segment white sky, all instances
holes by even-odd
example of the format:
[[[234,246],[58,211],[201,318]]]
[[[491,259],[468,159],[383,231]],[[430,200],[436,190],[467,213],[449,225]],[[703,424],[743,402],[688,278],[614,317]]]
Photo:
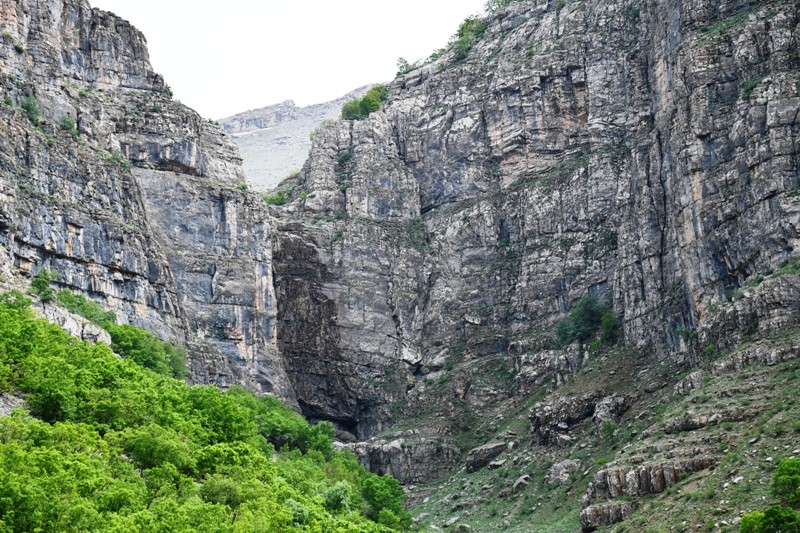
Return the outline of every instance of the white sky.
[[[482,12],[485,0],[412,0],[381,2],[373,0],[261,0],[228,0],[221,2],[186,0],[89,0],[92,6],[113,12],[132,23],[146,35],[154,71],[162,74],[177,98],[208,118],[219,118],[291,99],[302,106],[329,101],[363,85],[392,80],[396,72],[396,59],[402,56],[411,61],[425,57],[445,44],[465,17]]]

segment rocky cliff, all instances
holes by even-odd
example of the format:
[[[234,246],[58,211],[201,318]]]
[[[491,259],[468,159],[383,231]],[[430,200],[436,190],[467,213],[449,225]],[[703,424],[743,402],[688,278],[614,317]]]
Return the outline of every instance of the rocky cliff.
[[[304,193],[277,215],[285,225],[277,242],[278,327],[290,377],[313,415],[348,420],[362,437],[379,432],[392,404],[453,355],[463,364],[506,354],[517,368],[540,356],[538,376],[579,367],[582,354],[559,362],[562,352],[547,352],[552,325],[585,295],[611,299],[623,325],[625,343],[643,352],[687,363],[700,358],[695,332],[714,316],[713,307],[757,276],[796,256],[798,208],[797,186],[798,33],[796,5],[784,2],[568,2],[518,1],[490,16],[462,59],[455,46],[438,59],[396,79],[389,87],[389,101],[367,120],[329,124],[318,133],[296,190]],[[296,256],[313,266],[301,292],[283,272]],[[315,329],[296,319],[309,290],[320,303]],[[342,371],[312,387],[321,360]]]
[[[0,105],[0,252],[6,284],[46,268],[57,272],[56,285],[81,292],[115,311],[121,320],[139,325],[192,348],[191,379],[227,387],[237,383],[295,401],[277,352],[274,320],[276,312],[271,269],[271,230],[264,205],[243,189],[244,177],[238,152],[218,127],[171,99],[162,78],[151,70],[144,36],[125,21],[78,0],[50,2],[22,0],[2,3],[0,63],[4,104]]]
[[[447,527],[471,522],[492,530],[592,530],[626,518],[652,526],[654,499],[686,480],[742,499],[723,499],[714,515],[730,524],[766,491],[759,480],[775,455],[792,453],[797,372],[800,279],[797,114],[800,104],[798,6],[785,1],[511,1],[482,20],[465,24],[449,50],[388,84],[388,99],[367,120],[329,123],[319,129],[301,173],[282,185],[290,202],[269,207],[248,191],[237,150],[221,129],[170,98],[162,79],[151,71],[143,37],[128,24],[79,0],[20,0],[2,5],[0,140],[0,284],[19,285],[45,267],[57,272],[56,285],[81,292],[129,321],[191,348],[191,380],[227,387],[235,383],[280,396],[315,420],[329,420],[370,469],[395,475],[408,485],[414,505]],[[606,320],[588,332],[564,334],[565,317],[577,322],[589,301],[601,306]],[[682,519],[689,500],[664,500],[665,519],[684,529],[706,522],[702,515]]]

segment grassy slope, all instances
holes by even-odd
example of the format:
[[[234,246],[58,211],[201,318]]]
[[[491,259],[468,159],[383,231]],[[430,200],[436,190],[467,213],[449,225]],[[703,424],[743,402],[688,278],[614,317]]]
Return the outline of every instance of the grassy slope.
[[[664,463],[699,454],[711,455],[719,461],[718,467],[689,476],[660,494],[621,500],[636,501],[641,507],[628,521],[606,529],[610,531],[736,531],[738,518],[746,512],[765,507],[770,500],[769,487],[776,464],[800,448],[800,359],[771,366],[749,366],[738,372],[726,372],[704,376],[699,388],[684,397],[673,394],[674,384],[698,368],[682,369],[664,362],[655,361],[626,349],[613,349],[594,359],[561,387],[547,395],[546,401],[602,390],[632,398],[632,403],[621,419],[615,435],[600,436],[589,418],[571,428],[572,446],[562,448],[533,444],[528,417],[530,407],[542,398],[542,394],[520,400],[512,410],[504,411],[502,404],[480,419],[466,439],[469,445],[488,441],[487,435],[505,436],[519,446],[497,458],[506,460],[502,467],[469,473],[462,468],[445,480],[417,487],[412,493],[412,510],[421,523],[441,527],[455,516],[478,531],[580,532],[581,500],[597,471],[609,465],[633,465],[646,462]],[[664,424],[689,412],[700,414],[727,411],[744,412],[742,421],[723,421],[695,430],[666,433]],[[551,465],[566,459],[579,459],[582,467],[567,483],[548,485],[544,480]],[[800,329],[793,329],[775,338],[758,341],[768,345],[794,342],[800,335]],[[530,475],[532,483],[515,494],[510,488],[521,475]],[[423,416],[413,420],[417,425],[436,424],[436,419],[427,422]],[[715,360],[707,360],[703,366],[711,369]],[[734,356],[735,352],[719,356],[720,360]]]

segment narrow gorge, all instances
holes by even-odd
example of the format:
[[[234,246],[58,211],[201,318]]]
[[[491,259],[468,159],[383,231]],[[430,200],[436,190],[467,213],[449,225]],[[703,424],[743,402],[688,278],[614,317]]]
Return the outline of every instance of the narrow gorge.
[[[280,399],[311,421],[332,423],[338,448],[350,450],[370,472],[394,476],[404,485],[416,529],[427,531],[737,531],[742,516],[766,505],[773,473],[780,460],[799,456],[800,300],[800,4],[791,1],[691,0],[525,0],[489,2],[487,14],[464,22],[448,48],[398,74],[379,109],[362,120],[326,120],[316,130],[303,168],[277,186],[282,202],[267,201],[249,186],[238,147],[223,127],[182,105],[150,65],[145,37],[128,23],[81,0],[8,0],[1,7],[0,88],[0,289],[27,291],[38,274],[51,271],[53,288],[70,289],[134,325],[188,350],[188,383],[243,388]]]

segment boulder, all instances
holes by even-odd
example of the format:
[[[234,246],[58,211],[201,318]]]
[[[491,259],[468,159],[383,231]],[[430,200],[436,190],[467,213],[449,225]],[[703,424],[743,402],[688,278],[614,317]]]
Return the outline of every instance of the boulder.
[[[552,466],[546,475],[545,479],[546,483],[550,484],[563,483],[569,480],[570,476],[580,469],[580,462],[576,460],[565,460]]]
[[[466,468],[468,472],[472,473],[486,466],[497,456],[507,449],[507,443],[498,441],[489,443],[470,450],[466,462]]]

